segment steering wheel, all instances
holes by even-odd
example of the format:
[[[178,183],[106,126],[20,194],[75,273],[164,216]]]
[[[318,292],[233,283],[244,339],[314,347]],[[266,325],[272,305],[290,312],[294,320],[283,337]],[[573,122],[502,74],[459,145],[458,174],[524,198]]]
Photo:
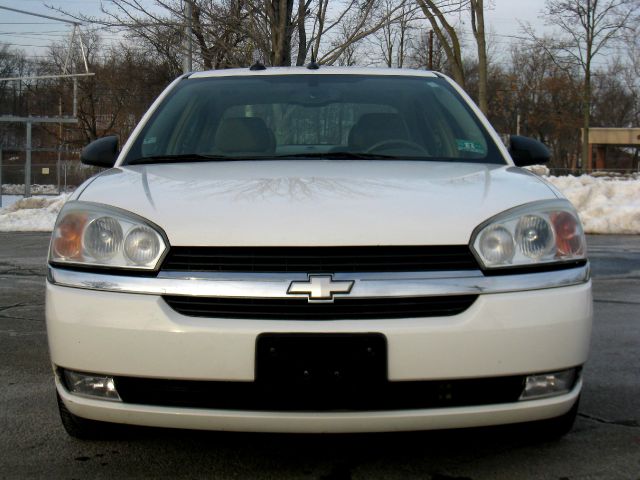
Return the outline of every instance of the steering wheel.
[[[389,139],[378,142],[366,149],[366,153],[373,153],[382,150],[382,151],[391,149],[397,147],[408,147],[412,150],[416,151],[422,154],[428,155],[428,151],[421,145],[415,142],[407,140],[401,139]]]

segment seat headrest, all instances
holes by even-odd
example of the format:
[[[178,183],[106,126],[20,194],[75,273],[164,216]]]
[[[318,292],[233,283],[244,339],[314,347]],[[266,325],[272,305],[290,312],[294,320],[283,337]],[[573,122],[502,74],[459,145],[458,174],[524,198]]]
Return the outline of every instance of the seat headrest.
[[[348,144],[351,149],[360,150],[365,150],[382,141],[394,139],[408,140],[409,138],[406,126],[400,115],[393,113],[371,113],[362,115],[349,132]]]
[[[272,132],[261,118],[253,117],[236,117],[223,119],[218,127],[215,136],[215,144],[217,149],[225,153],[273,153],[275,148],[275,138]]]

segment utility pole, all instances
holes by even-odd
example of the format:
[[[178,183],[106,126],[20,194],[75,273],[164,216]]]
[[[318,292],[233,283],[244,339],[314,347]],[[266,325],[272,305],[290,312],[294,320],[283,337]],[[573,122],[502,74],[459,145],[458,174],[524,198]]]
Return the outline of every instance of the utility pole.
[[[31,195],[31,165],[32,135],[32,122],[29,120],[27,120],[26,125],[26,140],[25,163],[25,167],[24,171],[25,177],[25,190],[24,197],[28,199]]]
[[[433,70],[433,54],[434,38],[434,34],[433,30],[429,30],[429,36],[428,57],[428,66],[429,70]]]
[[[184,44],[183,48],[185,52],[183,58],[183,73],[187,73],[193,71],[193,59],[192,30],[192,7],[191,0],[185,0],[185,21]]]
[[[59,143],[58,148],[57,156],[56,169],[57,185],[57,189],[58,195],[62,193],[60,189],[61,187],[61,159],[62,143]]]
[[[57,182],[57,192],[59,196],[61,194],[60,187],[60,171],[61,151],[60,151],[62,143],[63,133],[63,124],[59,122],[58,127],[58,150],[56,166]],[[62,117],[62,99],[63,87],[61,81],[61,87],[59,101],[59,117]]]
[[[0,208],[2,208],[2,160],[3,154],[2,147],[0,144]]]

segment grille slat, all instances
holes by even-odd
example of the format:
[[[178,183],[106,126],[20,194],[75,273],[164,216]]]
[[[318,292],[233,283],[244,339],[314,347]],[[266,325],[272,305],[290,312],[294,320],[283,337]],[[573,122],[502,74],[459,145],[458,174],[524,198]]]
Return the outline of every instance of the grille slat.
[[[399,258],[406,257],[423,257],[427,258],[436,256],[440,257],[448,253],[430,253],[393,253],[386,255],[389,257],[395,257]],[[210,253],[204,252],[198,254],[204,257],[221,258],[228,258],[235,259],[239,255],[247,252],[238,251],[237,253]],[[298,254],[294,251],[301,247],[273,247],[285,249],[289,251],[293,250],[294,258],[305,259],[315,259],[319,256],[315,254]],[[260,253],[260,258],[270,258],[277,259],[282,258],[282,253],[270,254],[268,250],[264,253]],[[366,252],[357,255],[362,258],[377,258],[380,254],[374,253],[367,254]],[[352,258],[352,255],[333,253],[331,255],[332,258]],[[179,251],[175,253],[176,257],[182,257],[189,258],[192,254]],[[185,247],[193,250],[203,248],[217,248],[215,247]],[[340,247],[317,247],[318,250],[325,250],[328,248],[342,248]],[[361,247],[364,248],[370,248],[383,249],[387,247]],[[456,253],[449,253],[448,256],[456,256]],[[253,247],[246,247],[249,249],[253,249]],[[178,248],[186,248],[184,247],[175,247]],[[266,249],[271,247],[264,247]]]
[[[373,246],[351,247],[172,247],[163,263],[162,270],[169,271],[254,272],[302,272],[306,273],[341,272],[397,272],[447,270],[478,270],[478,265],[466,244],[457,246]]]
[[[306,320],[379,319],[448,316],[459,314],[471,306],[477,297],[476,295],[460,295],[458,296],[423,297],[398,297],[367,299],[349,298],[336,298],[333,303],[310,303],[304,299],[260,299],[218,298],[175,296],[164,296],[163,298],[172,309],[184,315],[217,318],[255,319]]]

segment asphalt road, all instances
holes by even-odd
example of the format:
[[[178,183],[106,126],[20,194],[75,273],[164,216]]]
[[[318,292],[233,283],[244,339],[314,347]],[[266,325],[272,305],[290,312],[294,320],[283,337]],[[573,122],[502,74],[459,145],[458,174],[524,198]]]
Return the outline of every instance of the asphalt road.
[[[509,428],[480,429],[439,432],[334,436],[217,433],[145,429],[133,430],[128,437],[117,441],[82,442],[68,437],[59,422],[48,355],[44,319],[44,268],[48,237],[44,234],[0,234],[0,478],[127,478],[131,477],[293,479],[367,479],[371,478],[470,479],[640,479],[640,236],[598,236],[588,238],[594,276],[595,317],[591,356],[585,370],[585,383],[578,421],[570,434],[557,442],[536,442]]]

